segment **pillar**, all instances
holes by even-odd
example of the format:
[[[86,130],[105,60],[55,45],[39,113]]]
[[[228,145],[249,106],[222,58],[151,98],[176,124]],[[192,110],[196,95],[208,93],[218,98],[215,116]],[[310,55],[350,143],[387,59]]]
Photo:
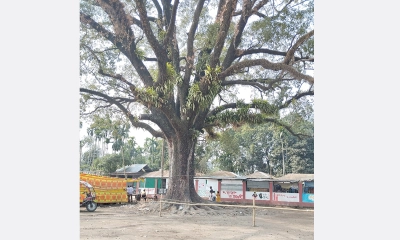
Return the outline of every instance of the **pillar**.
[[[139,189],[140,185],[138,180],[136,183],[136,194],[140,193],[139,192]]]
[[[273,198],[273,193],[274,189],[273,185],[273,181],[270,181],[269,184],[269,188],[270,198],[270,202],[272,202]]]
[[[156,195],[158,192],[158,183],[159,179],[156,178],[155,181],[155,191],[154,195]]]
[[[303,182],[301,181],[299,181],[298,184],[299,200],[299,203],[302,203],[302,199],[303,187]]]
[[[243,180],[242,183],[243,199],[244,201],[246,198],[246,180]]]

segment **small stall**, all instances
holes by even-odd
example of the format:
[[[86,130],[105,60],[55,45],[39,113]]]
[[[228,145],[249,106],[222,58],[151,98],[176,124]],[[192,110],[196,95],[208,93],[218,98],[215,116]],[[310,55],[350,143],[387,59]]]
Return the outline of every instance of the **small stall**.
[[[274,188],[274,192],[272,198],[273,202],[279,202],[283,204],[289,203],[287,204],[295,203],[300,206],[305,206],[309,207],[313,206],[314,202],[314,174],[288,174],[281,177],[275,179],[273,184]]]
[[[166,194],[168,186],[169,176],[169,171],[167,170],[163,170],[161,174],[161,168],[160,170],[143,174],[142,177],[145,180],[139,184],[140,191],[141,190],[145,189],[148,195],[152,196],[153,195]]]
[[[270,175],[266,173],[258,171],[255,171],[255,172],[249,175],[245,176],[247,180],[246,181],[246,199],[251,199],[255,191],[257,195],[256,198],[257,201],[261,200],[264,201],[269,201],[270,199],[270,183],[274,178]]]
[[[246,179],[232,172],[224,171],[217,171],[201,176],[196,176],[194,179],[197,193],[203,198],[208,199],[210,186],[215,192],[219,191],[221,197],[221,201],[228,200],[228,201],[233,200],[244,200],[243,182]]]

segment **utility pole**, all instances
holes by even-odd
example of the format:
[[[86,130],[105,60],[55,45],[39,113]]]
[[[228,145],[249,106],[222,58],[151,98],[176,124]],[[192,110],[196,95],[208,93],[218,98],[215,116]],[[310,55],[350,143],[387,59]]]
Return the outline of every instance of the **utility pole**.
[[[285,168],[284,157],[283,142],[282,137],[282,133],[281,131],[280,136],[282,147],[282,157],[283,171],[283,175],[285,175]]]
[[[123,151],[123,147],[121,147],[121,151],[123,163],[123,167],[125,180],[127,180],[126,169],[125,170],[124,158]]]
[[[163,170],[164,154],[164,144],[165,140],[163,137],[162,143],[161,164],[161,189],[164,189],[162,188],[163,186]],[[162,201],[162,194],[160,191],[160,209],[159,216],[161,217]]]

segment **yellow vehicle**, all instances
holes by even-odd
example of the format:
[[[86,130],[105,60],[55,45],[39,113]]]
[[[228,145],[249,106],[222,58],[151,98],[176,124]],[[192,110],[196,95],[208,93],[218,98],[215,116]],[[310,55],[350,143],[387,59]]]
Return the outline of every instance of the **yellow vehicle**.
[[[80,207],[86,207],[86,209],[90,212],[94,212],[97,208],[97,203],[95,202],[96,196],[93,186],[86,182],[81,180],[80,183],[82,187],[82,185],[85,187],[86,191],[82,193],[86,196],[80,204]]]
[[[90,174],[80,173],[80,180],[88,183],[96,190],[95,194],[96,194],[95,198],[97,204],[119,203],[127,203],[128,201],[127,195],[126,191],[127,185],[131,185],[136,186],[136,182],[140,181],[140,179],[128,179],[113,177],[103,176]],[[81,192],[80,198],[80,202],[84,202],[83,201],[86,196],[82,193],[85,192],[85,187],[81,185],[80,193]]]

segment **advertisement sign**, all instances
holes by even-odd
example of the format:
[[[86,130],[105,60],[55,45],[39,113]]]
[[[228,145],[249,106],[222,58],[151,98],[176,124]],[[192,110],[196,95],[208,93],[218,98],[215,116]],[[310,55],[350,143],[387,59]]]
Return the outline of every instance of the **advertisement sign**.
[[[277,193],[273,193],[273,199],[274,201],[291,202],[299,202],[299,193],[285,193],[275,192]]]
[[[307,193],[303,193],[302,196],[302,202],[305,202],[314,203],[314,194]]]
[[[221,193],[221,198],[238,199],[243,199],[243,191],[238,191],[226,190],[222,190]]]
[[[256,192],[257,197],[256,195],[255,201],[256,200],[260,200],[269,201],[270,199],[270,193],[268,192]],[[245,198],[248,199],[253,199],[253,196],[252,196],[254,192],[252,191],[246,191],[246,195]]]

